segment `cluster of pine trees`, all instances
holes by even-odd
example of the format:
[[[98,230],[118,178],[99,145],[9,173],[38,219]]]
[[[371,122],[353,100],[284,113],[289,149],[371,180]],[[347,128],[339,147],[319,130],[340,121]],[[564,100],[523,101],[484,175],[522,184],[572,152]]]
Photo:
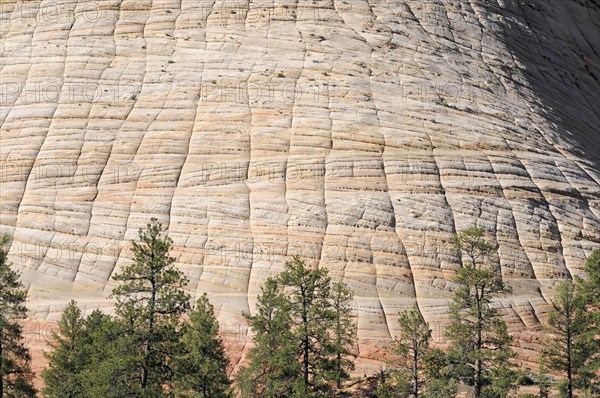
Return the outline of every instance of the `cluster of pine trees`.
[[[190,296],[184,291],[187,281],[183,274],[174,267],[174,259],[169,255],[172,245],[171,239],[163,235],[162,226],[153,218],[145,230],[140,230],[138,242],[132,242],[133,261],[112,278],[120,283],[112,292],[115,302],[115,316],[109,316],[97,310],[84,318],[76,303],[72,302],[68,305],[50,342],[52,350],[47,356],[50,365],[41,373],[45,383],[43,392],[47,398],[120,398],[205,397],[224,398],[232,396],[227,369],[228,364],[222,342],[218,334],[219,326],[212,307],[205,294],[190,308]]]
[[[476,398],[502,398],[515,396],[520,380],[536,384],[540,392],[536,395],[529,394],[522,397],[551,397],[554,384],[561,398],[588,397],[600,397],[600,248],[588,258],[585,270],[586,277],[562,281],[556,292],[545,329],[547,336],[540,358],[540,371],[529,376],[509,361],[515,355],[510,348],[512,338],[498,309],[494,304],[494,299],[511,292],[510,287],[503,282],[500,269],[489,259],[496,248],[484,240],[484,230],[473,227],[459,233],[454,239],[454,245],[462,257],[462,266],[457,270],[456,284],[450,307],[450,322],[445,332],[449,345],[446,351],[431,347],[432,332],[417,307],[404,313],[399,317],[400,333],[389,350],[401,359],[380,374],[377,390],[377,398],[400,398],[409,397],[438,398],[455,397],[459,384],[472,386],[472,395]],[[548,370],[554,371],[555,376],[549,377]]]
[[[341,389],[343,381],[349,378],[349,370],[353,368],[352,351],[355,340],[355,328],[351,316],[352,291],[344,283],[331,281],[325,269],[309,269],[301,259],[296,257],[285,265],[285,270],[277,277],[268,279],[258,299],[257,312],[254,316],[244,314],[255,335],[253,339],[254,346],[248,354],[248,365],[239,371],[236,380],[242,397],[253,397],[276,398],[331,397],[335,389]]]
[[[234,379],[229,378],[228,363],[213,307],[205,294],[191,307],[184,274],[174,267],[174,259],[168,254],[173,245],[156,219],[152,219],[132,247],[133,261],[112,278],[119,283],[112,293],[115,303],[114,316],[96,310],[85,318],[75,302],[69,304],[49,342],[48,367],[41,373],[45,386],[41,393],[48,398],[233,398],[312,398],[344,396],[355,358],[356,330],[352,315],[353,293],[345,283],[332,281],[326,269],[312,269],[297,257],[286,263],[283,272],[267,280],[258,298],[254,315],[244,314],[253,334],[251,347]],[[470,386],[475,398],[502,398],[513,396],[524,373],[512,365],[511,336],[494,299],[511,292],[491,258],[496,248],[485,240],[483,229],[471,228],[455,235],[454,244],[462,259],[450,307],[450,322],[444,334],[449,344],[446,350],[433,347],[431,330],[417,306],[399,314],[400,332],[389,348],[393,360],[373,378],[376,382],[370,396],[381,398],[448,398],[456,396],[459,385]],[[584,277],[565,281],[557,288],[546,326],[547,337],[540,358],[540,371],[528,379],[539,387],[538,398],[551,397],[553,389],[566,398],[600,396],[600,248],[588,258]],[[31,357],[23,343],[21,320],[26,316],[26,295],[17,273],[10,268],[5,247],[10,238],[3,236],[0,249],[0,397],[28,398],[36,396],[31,368]]]
[[[120,283],[112,292],[115,303],[115,316],[109,316],[97,310],[84,318],[75,301],[68,305],[50,342],[52,350],[48,355],[49,367],[41,373],[45,383],[43,392],[47,398],[168,398],[225,398],[234,396],[233,382],[228,375],[228,363],[213,308],[206,295],[202,296],[191,310],[189,305],[190,297],[184,290],[187,280],[174,266],[174,259],[168,255],[173,242],[164,235],[160,224],[154,218],[145,230],[140,230],[139,241],[132,244],[133,262],[112,278]],[[324,269],[308,269],[300,258],[293,258],[278,277],[268,279],[258,299],[256,315],[244,314],[254,333],[254,346],[248,351],[248,365],[238,372],[235,382],[242,397],[325,397],[341,387],[353,365],[351,350],[356,336],[351,314],[352,291],[344,284],[332,282]]]
[[[31,356],[23,342],[23,329],[19,321],[25,318],[27,314],[27,309],[25,305],[27,295],[17,273],[11,269],[7,258],[8,252],[6,246],[10,241],[9,236],[4,235],[0,237],[0,398],[9,397],[35,397],[37,392],[33,385],[34,374],[31,370]]]

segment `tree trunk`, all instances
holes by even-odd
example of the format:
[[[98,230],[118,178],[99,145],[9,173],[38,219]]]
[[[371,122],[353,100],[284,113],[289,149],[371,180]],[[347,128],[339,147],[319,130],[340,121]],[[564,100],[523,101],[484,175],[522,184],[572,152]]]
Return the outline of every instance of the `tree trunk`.
[[[567,316],[567,354],[567,398],[573,398],[573,385],[572,380],[573,376],[572,361],[572,342],[571,329],[570,314],[568,311]]]
[[[336,346],[337,354],[337,358],[336,369],[337,373],[336,382],[337,388],[340,389],[341,387],[342,357],[341,354],[342,349],[341,345],[342,343],[341,332],[342,334],[340,319],[340,309],[336,308],[337,313],[336,326],[336,336],[337,348]]]
[[[154,326],[155,307],[156,301],[156,290],[157,292],[154,266],[155,252],[154,254],[155,240],[153,237],[152,244],[152,248],[151,263],[152,271],[150,283],[151,283],[151,295],[148,325],[148,335],[144,344],[144,361],[142,369],[142,376],[141,385],[142,389],[145,389],[148,383],[149,375],[148,363],[151,350],[151,344],[150,340],[152,339]]]
[[[341,387],[341,367],[342,369],[341,362],[341,353],[338,349],[337,358],[337,377],[336,384],[338,389],[342,388]]]
[[[309,345],[307,333],[307,329],[305,326],[305,334],[303,338],[303,371],[305,390],[308,391],[309,383]],[[306,319],[303,315],[303,320],[306,326]]]
[[[4,372],[3,351],[3,335],[1,329],[0,331],[0,398],[4,398],[4,379],[3,381],[4,376]]]
[[[418,398],[419,394],[419,390],[418,361],[418,348],[416,342],[416,340],[413,340],[413,370],[412,368],[413,376],[413,392],[414,398]]]
[[[152,294],[150,306],[150,318],[148,324],[148,336],[145,342],[144,353],[144,363],[142,373],[142,378],[141,387],[146,388],[148,382],[149,376],[149,371],[148,366],[149,358],[151,350],[151,344],[150,339],[152,338],[154,325],[154,310],[155,306],[156,292],[154,284],[153,283],[152,290]]]
[[[482,317],[481,302],[478,289],[476,286],[476,295],[477,317],[477,340],[476,344],[477,358],[475,362],[475,398],[481,398],[482,376],[482,363],[481,359],[482,339]],[[483,290],[482,293],[483,296]]]
[[[302,311],[303,333],[303,342],[302,340],[303,348],[303,374],[304,380],[305,392],[308,393],[309,389],[309,343],[308,330],[307,307],[306,290],[301,288],[302,298],[302,304],[303,306]]]

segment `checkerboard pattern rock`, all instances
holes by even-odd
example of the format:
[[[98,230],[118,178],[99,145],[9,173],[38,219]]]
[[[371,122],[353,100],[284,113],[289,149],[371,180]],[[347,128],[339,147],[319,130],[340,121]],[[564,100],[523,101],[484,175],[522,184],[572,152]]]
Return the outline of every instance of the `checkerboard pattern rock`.
[[[188,275],[192,294],[209,293],[231,344],[241,353],[247,335],[239,313],[252,310],[264,279],[280,271],[285,260],[298,254],[314,266],[328,267],[333,277],[346,281],[356,292],[355,304],[362,354],[368,357],[397,332],[396,312],[417,303],[440,342],[458,260],[449,240],[456,231],[478,224],[499,248],[495,260],[515,293],[498,301],[517,337],[520,357],[528,361],[536,350],[536,335],[557,281],[580,272],[587,255],[600,244],[600,112],[599,5],[597,1],[437,0],[302,0],[281,2],[245,0],[103,0],[27,1],[1,0],[0,231],[15,235],[10,257],[28,286],[33,318],[56,319],[71,297],[88,309],[110,307],[111,275],[129,260],[129,242],[152,216],[159,218],[173,239],[177,265]]]

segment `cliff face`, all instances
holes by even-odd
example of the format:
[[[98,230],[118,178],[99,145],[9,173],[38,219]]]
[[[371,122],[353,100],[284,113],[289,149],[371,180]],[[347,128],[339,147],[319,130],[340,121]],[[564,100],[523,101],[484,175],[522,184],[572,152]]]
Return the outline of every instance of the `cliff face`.
[[[311,264],[329,268],[334,278],[343,278],[355,291],[361,354],[368,357],[371,349],[395,334],[397,311],[417,303],[440,341],[458,260],[451,249],[451,234],[477,224],[499,248],[496,260],[515,293],[499,301],[516,335],[522,358],[527,359],[554,285],[564,277],[580,272],[587,255],[600,244],[600,50],[598,1],[470,0],[300,1],[121,0],[1,1],[1,46],[0,231],[14,234],[11,261],[22,271],[34,316],[55,319],[71,297],[87,308],[107,307],[112,274],[128,261],[128,243],[153,215],[169,229],[178,266],[188,274],[192,294],[208,291],[219,312],[225,333],[241,352],[246,334],[239,313],[251,310],[264,279],[279,271],[289,255],[301,255]]]

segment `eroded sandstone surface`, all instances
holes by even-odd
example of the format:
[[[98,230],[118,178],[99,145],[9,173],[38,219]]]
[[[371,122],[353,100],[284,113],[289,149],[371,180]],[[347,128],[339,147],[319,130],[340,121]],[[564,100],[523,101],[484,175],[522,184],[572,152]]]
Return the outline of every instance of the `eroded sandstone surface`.
[[[417,303],[440,341],[458,259],[449,242],[454,232],[478,224],[500,248],[495,258],[514,293],[498,302],[513,330],[521,361],[534,358],[540,326],[557,281],[580,272],[587,255],[600,244],[600,38],[600,6],[597,1],[473,0],[319,0],[279,1],[125,0],[1,1],[0,231],[15,235],[10,257],[27,284],[33,318],[57,319],[68,300],[75,299],[86,309],[110,308],[111,275],[129,260],[128,243],[153,215],[161,220],[174,240],[177,265],[188,274],[192,294],[208,292],[218,311],[224,335],[239,357],[248,339],[240,312],[251,311],[261,284],[295,254],[345,280],[354,289],[362,370],[397,329],[396,312]]]

